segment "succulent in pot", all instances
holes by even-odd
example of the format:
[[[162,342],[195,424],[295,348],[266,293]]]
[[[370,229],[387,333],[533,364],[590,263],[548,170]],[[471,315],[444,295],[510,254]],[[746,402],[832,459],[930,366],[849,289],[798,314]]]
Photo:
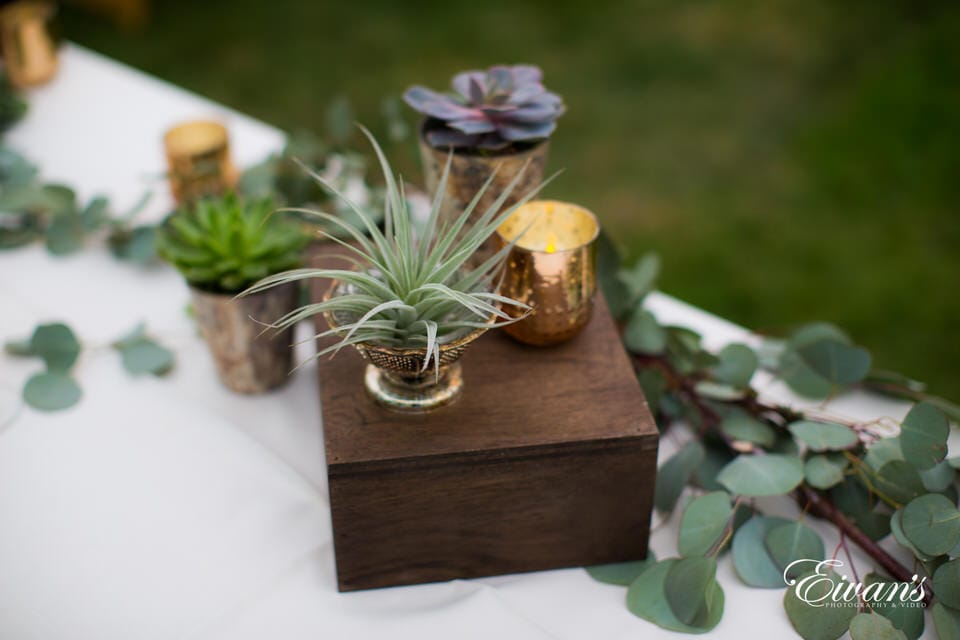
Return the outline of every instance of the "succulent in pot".
[[[158,253],[178,269],[189,285],[194,309],[202,333],[211,351],[221,380],[229,388],[240,393],[259,393],[282,385],[288,378],[291,368],[292,330],[288,329],[273,335],[264,335],[262,320],[275,318],[288,312],[296,306],[299,289],[292,283],[257,295],[238,298],[237,294],[264,277],[301,265],[301,253],[309,238],[297,226],[273,214],[273,205],[269,199],[245,200],[230,193],[220,198],[203,200],[174,212],[159,229],[157,240]]]
[[[515,321],[501,306],[530,307],[497,293],[502,265],[511,247],[506,246],[477,266],[467,264],[478,247],[490,237],[514,208],[502,208],[524,176],[521,170],[494,201],[478,215],[473,215],[491,183],[489,179],[455,219],[441,221],[442,187],[434,197],[428,218],[419,225],[383,153],[369,132],[363,128],[380,161],[386,184],[383,231],[361,207],[354,207],[360,225],[325,212],[313,212],[320,220],[335,226],[350,239],[348,243],[329,233],[328,237],[346,248],[354,269],[302,268],[264,278],[245,293],[250,295],[303,280],[327,279],[332,282],[322,300],[300,307],[276,321],[273,326],[284,331],[299,321],[322,314],[330,327],[315,337],[332,342],[318,349],[318,356],[352,345],[368,362],[363,383],[374,399],[390,408],[403,411],[427,411],[456,399],[463,385],[458,359],[469,344],[486,330]],[[440,179],[441,185],[448,180],[451,162],[449,158]],[[534,196],[534,191],[521,198],[517,206]]]
[[[475,215],[485,211],[523,167],[528,167],[514,193],[504,201],[504,206],[513,206],[520,195],[537,187],[543,180],[550,135],[556,130],[556,120],[566,111],[562,99],[543,86],[541,69],[531,65],[497,66],[482,71],[476,70],[459,73],[452,78],[452,92],[440,93],[421,86],[410,87],[404,94],[404,101],[425,116],[420,131],[420,149],[427,189],[434,195],[440,186],[440,175],[448,160],[452,159],[449,179],[445,184],[444,202],[441,209],[441,220],[451,220],[461,212],[491,175],[495,177],[475,210]],[[493,253],[495,245],[492,241],[482,244],[474,262],[480,262]]]

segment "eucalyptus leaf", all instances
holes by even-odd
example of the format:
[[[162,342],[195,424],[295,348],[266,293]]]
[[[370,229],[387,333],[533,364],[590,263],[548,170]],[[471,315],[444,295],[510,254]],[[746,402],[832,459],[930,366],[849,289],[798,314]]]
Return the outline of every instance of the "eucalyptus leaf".
[[[938,602],[935,602],[932,608],[932,615],[935,627],[939,640],[960,640],[960,611],[949,608]]]
[[[741,455],[725,467],[718,476],[718,481],[734,494],[748,496],[767,496],[787,494],[803,481],[804,474],[802,461],[796,456],[777,454],[767,454],[763,455]]]
[[[724,401],[733,401],[741,399],[745,397],[745,391],[731,385],[711,382],[709,381],[701,381],[696,383],[694,389],[697,394],[713,400]]]
[[[851,640],[906,640],[906,635],[894,627],[889,619],[874,613],[859,613],[851,620],[849,628]]]
[[[658,510],[666,512],[672,511],[683,489],[688,483],[694,472],[704,459],[705,452],[698,440],[691,440],[675,454],[664,463],[658,471],[656,485],[654,503]]]
[[[659,354],[665,350],[667,341],[667,334],[651,312],[641,309],[636,311],[631,315],[623,334],[624,342],[629,350],[636,353],[651,354]]]
[[[680,525],[678,547],[680,554],[684,556],[705,555],[719,540],[726,529],[732,514],[732,508],[729,495],[725,492],[717,491],[699,496],[690,501],[685,508]]]
[[[900,441],[899,437],[891,437],[878,440],[870,445],[867,450],[864,460],[874,471],[879,471],[882,466],[886,463],[895,460],[903,460],[903,455],[900,446]]]
[[[718,583],[714,580],[708,589],[706,600],[707,618],[701,628],[682,623],[674,613],[666,596],[666,579],[670,569],[680,560],[672,558],[654,564],[638,576],[628,589],[627,598],[627,607],[630,612],[667,630],[688,633],[704,633],[714,628],[722,617],[724,605],[724,594]]]
[[[828,489],[842,482],[847,464],[846,458],[836,454],[816,454],[807,458],[804,465],[804,475],[808,484],[817,489]]]
[[[915,557],[924,562],[928,562],[934,559],[934,557],[921,551],[907,538],[902,529],[902,519],[903,509],[901,508],[894,512],[890,519],[890,526],[891,532],[899,544],[911,551]]]
[[[870,604],[873,611],[889,620],[895,628],[901,630],[909,640],[917,640],[923,632],[925,626],[924,611],[921,607],[906,606],[898,600],[888,601],[885,596],[880,602],[872,600]],[[889,585],[889,588],[893,588],[902,583],[895,583],[889,579],[883,578],[874,573],[869,573],[864,580],[865,587],[877,582]]]
[[[914,467],[902,460],[893,460],[883,465],[880,471],[874,475],[873,482],[875,490],[880,494],[893,500],[899,505],[903,505],[919,495],[926,493],[926,489],[918,473]]]
[[[645,570],[654,564],[656,560],[654,553],[650,551],[645,560],[614,563],[587,567],[586,570],[591,577],[600,582],[617,585],[628,586]]]
[[[129,333],[113,343],[113,347],[120,352],[122,362],[126,370],[133,375],[139,375],[148,373],[159,376],[165,374],[174,366],[174,354],[170,351],[153,340],[147,335],[145,325],[141,322]]]
[[[626,284],[619,277],[621,261],[620,251],[610,238],[608,233],[601,229],[597,241],[597,276],[599,284],[612,316],[618,320],[624,319],[632,309],[632,304]]]
[[[933,589],[937,598],[941,603],[954,609],[960,609],[960,559],[954,559],[940,566],[936,571],[933,577]]]
[[[705,447],[705,456],[703,461],[697,468],[694,473],[693,479],[699,487],[707,491],[725,491],[724,487],[717,482],[716,478],[719,473],[735,456],[726,447],[712,446]]]
[[[734,535],[732,546],[734,566],[737,574],[743,582],[750,586],[760,588],[781,588],[785,586],[782,570],[769,554],[764,541],[768,532],[775,527],[790,524],[789,520],[773,517],[768,517],[757,515],[746,522]]]
[[[709,595],[711,588],[715,586],[716,558],[699,556],[679,559],[669,567],[664,582],[664,592],[671,610],[680,622],[698,628],[706,626],[711,616]]]
[[[814,451],[845,450],[853,447],[859,443],[859,439],[855,431],[849,427],[838,424],[826,422],[817,422],[802,420],[791,423],[788,428],[793,435],[810,449]]]
[[[949,552],[960,543],[960,512],[950,500],[939,494],[925,494],[914,499],[904,508],[901,521],[904,536],[923,553],[933,556],[941,555]]]
[[[806,640],[835,640],[846,633],[852,620],[857,614],[857,609],[854,603],[849,606],[816,606],[810,603],[829,597],[833,585],[840,581],[840,577],[832,571],[808,584],[801,578],[785,592],[783,605],[791,624],[800,636]],[[798,588],[803,588],[806,601],[798,596]]]
[[[956,477],[955,469],[945,460],[933,467],[919,472],[919,475],[924,486],[929,492],[940,492],[946,490],[953,485]]]
[[[814,372],[835,385],[846,385],[861,381],[865,378],[870,369],[871,358],[869,352],[862,348],[850,345],[834,339],[825,339],[798,348],[796,352],[810,368]]]
[[[46,249],[53,255],[61,256],[70,254],[75,252],[83,246],[84,234],[83,222],[78,212],[72,211],[55,214],[52,219],[46,231]]]
[[[99,196],[90,200],[90,201],[80,214],[81,224],[84,231],[87,232],[95,231],[104,225],[109,219],[108,208],[109,202],[104,196]]]
[[[653,290],[660,272],[660,260],[658,255],[654,253],[647,253],[638,260],[631,268],[621,270],[618,277],[626,288],[632,305],[641,301],[649,292]]]
[[[890,533],[890,517],[876,511],[868,491],[857,478],[846,476],[844,481],[834,487],[830,491],[830,497],[841,512],[857,525],[864,533],[874,540],[879,540]]]
[[[780,570],[782,575],[793,562],[803,559],[822,560],[825,556],[824,543],[816,532],[799,522],[791,522],[770,527],[764,538],[764,544],[769,554]],[[803,571],[800,566],[790,567],[787,577],[793,579],[797,578]]]
[[[65,372],[72,368],[79,356],[81,349],[81,345],[70,327],[62,323],[52,323],[36,326],[29,343],[29,354],[43,359],[49,371],[58,372]]]
[[[745,413],[737,413],[724,418],[720,425],[721,432],[732,440],[746,441],[767,448],[772,447],[776,441],[776,433],[770,425]]]
[[[26,403],[35,408],[44,411],[57,411],[69,408],[78,402],[82,394],[81,390],[77,383],[64,372],[49,371],[36,374],[28,379],[23,390],[23,397]]]
[[[717,354],[719,362],[711,370],[712,375],[717,381],[737,387],[747,387],[758,365],[758,359],[756,353],[747,345],[740,343],[734,343],[727,346]]]
[[[920,402],[912,408],[902,422],[901,427],[900,443],[904,458],[919,470],[930,469],[945,458],[947,451],[946,441],[949,434],[949,424],[944,414],[929,402]]]

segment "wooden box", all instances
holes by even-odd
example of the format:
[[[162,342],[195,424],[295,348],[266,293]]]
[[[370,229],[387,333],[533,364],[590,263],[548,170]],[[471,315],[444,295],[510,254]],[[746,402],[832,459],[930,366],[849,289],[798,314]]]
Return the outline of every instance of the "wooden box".
[[[335,358],[319,360],[323,421],[339,590],[344,591],[641,559],[646,556],[655,477],[658,432],[604,302],[599,295],[594,315],[584,332],[570,342],[551,348],[523,347],[498,331],[489,332],[470,347],[462,360],[465,384],[463,395],[454,404],[428,414],[408,415],[383,409],[368,397],[362,383],[364,363],[354,349],[344,349]]]

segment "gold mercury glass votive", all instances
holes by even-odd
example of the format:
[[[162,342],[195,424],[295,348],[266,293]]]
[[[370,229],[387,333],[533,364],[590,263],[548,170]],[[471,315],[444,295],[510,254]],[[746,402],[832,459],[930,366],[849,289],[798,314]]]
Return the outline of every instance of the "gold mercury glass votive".
[[[54,77],[58,67],[58,57],[55,45],[47,28],[47,23],[54,13],[54,6],[49,2],[38,0],[20,0],[9,4],[0,9],[0,51],[3,55],[5,71],[11,85],[18,88],[25,88],[41,85]]]
[[[204,197],[221,195],[235,186],[238,177],[231,160],[227,129],[220,123],[212,121],[190,121],[175,126],[167,131],[164,137],[170,187],[174,198],[178,204],[188,204]]]
[[[540,346],[557,344],[573,337],[588,324],[592,311],[592,302],[596,289],[596,240],[599,234],[599,225],[595,216],[583,207],[558,201],[538,200],[522,205],[497,229],[498,237],[503,244],[516,241],[507,260],[501,294],[533,306],[533,314],[503,329],[519,342]],[[518,315],[519,310],[508,310]]]

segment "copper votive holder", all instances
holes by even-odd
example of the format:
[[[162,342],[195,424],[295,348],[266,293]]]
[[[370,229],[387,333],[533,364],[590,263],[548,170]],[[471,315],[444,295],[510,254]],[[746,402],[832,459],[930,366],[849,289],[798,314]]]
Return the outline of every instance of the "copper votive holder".
[[[164,137],[164,144],[167,158],[169,183],[174,198],[178,204],[190,204],[203,197],[221,196],[236,185],[238,176],[230,157],[228,130],[221,124],[213,121],[190,121],[175,126],[167,131]]]
[[[41,85],[53,78],[58,68],[58,55],[55,45],[46,25],[54,13],[54,6],[49,2],[38,0],[20,0],[9,4],[0,11],[0,51],[3,55],[4,69],[11,85],[17,88],[25,88]]]
[[[596,288],[596,240],[599,234],[599,225],[595,215],[581,206],[557,201],[540,200],[529,202],[516,210],[497,230],[501,244],[516,241],[507,260],[501,294],[531,306],[534,310],[530,316],[503,328],[514,339],[530,345],[545,346],[561,343],[577,335],[588,324],[592,311],[592,303]]]

